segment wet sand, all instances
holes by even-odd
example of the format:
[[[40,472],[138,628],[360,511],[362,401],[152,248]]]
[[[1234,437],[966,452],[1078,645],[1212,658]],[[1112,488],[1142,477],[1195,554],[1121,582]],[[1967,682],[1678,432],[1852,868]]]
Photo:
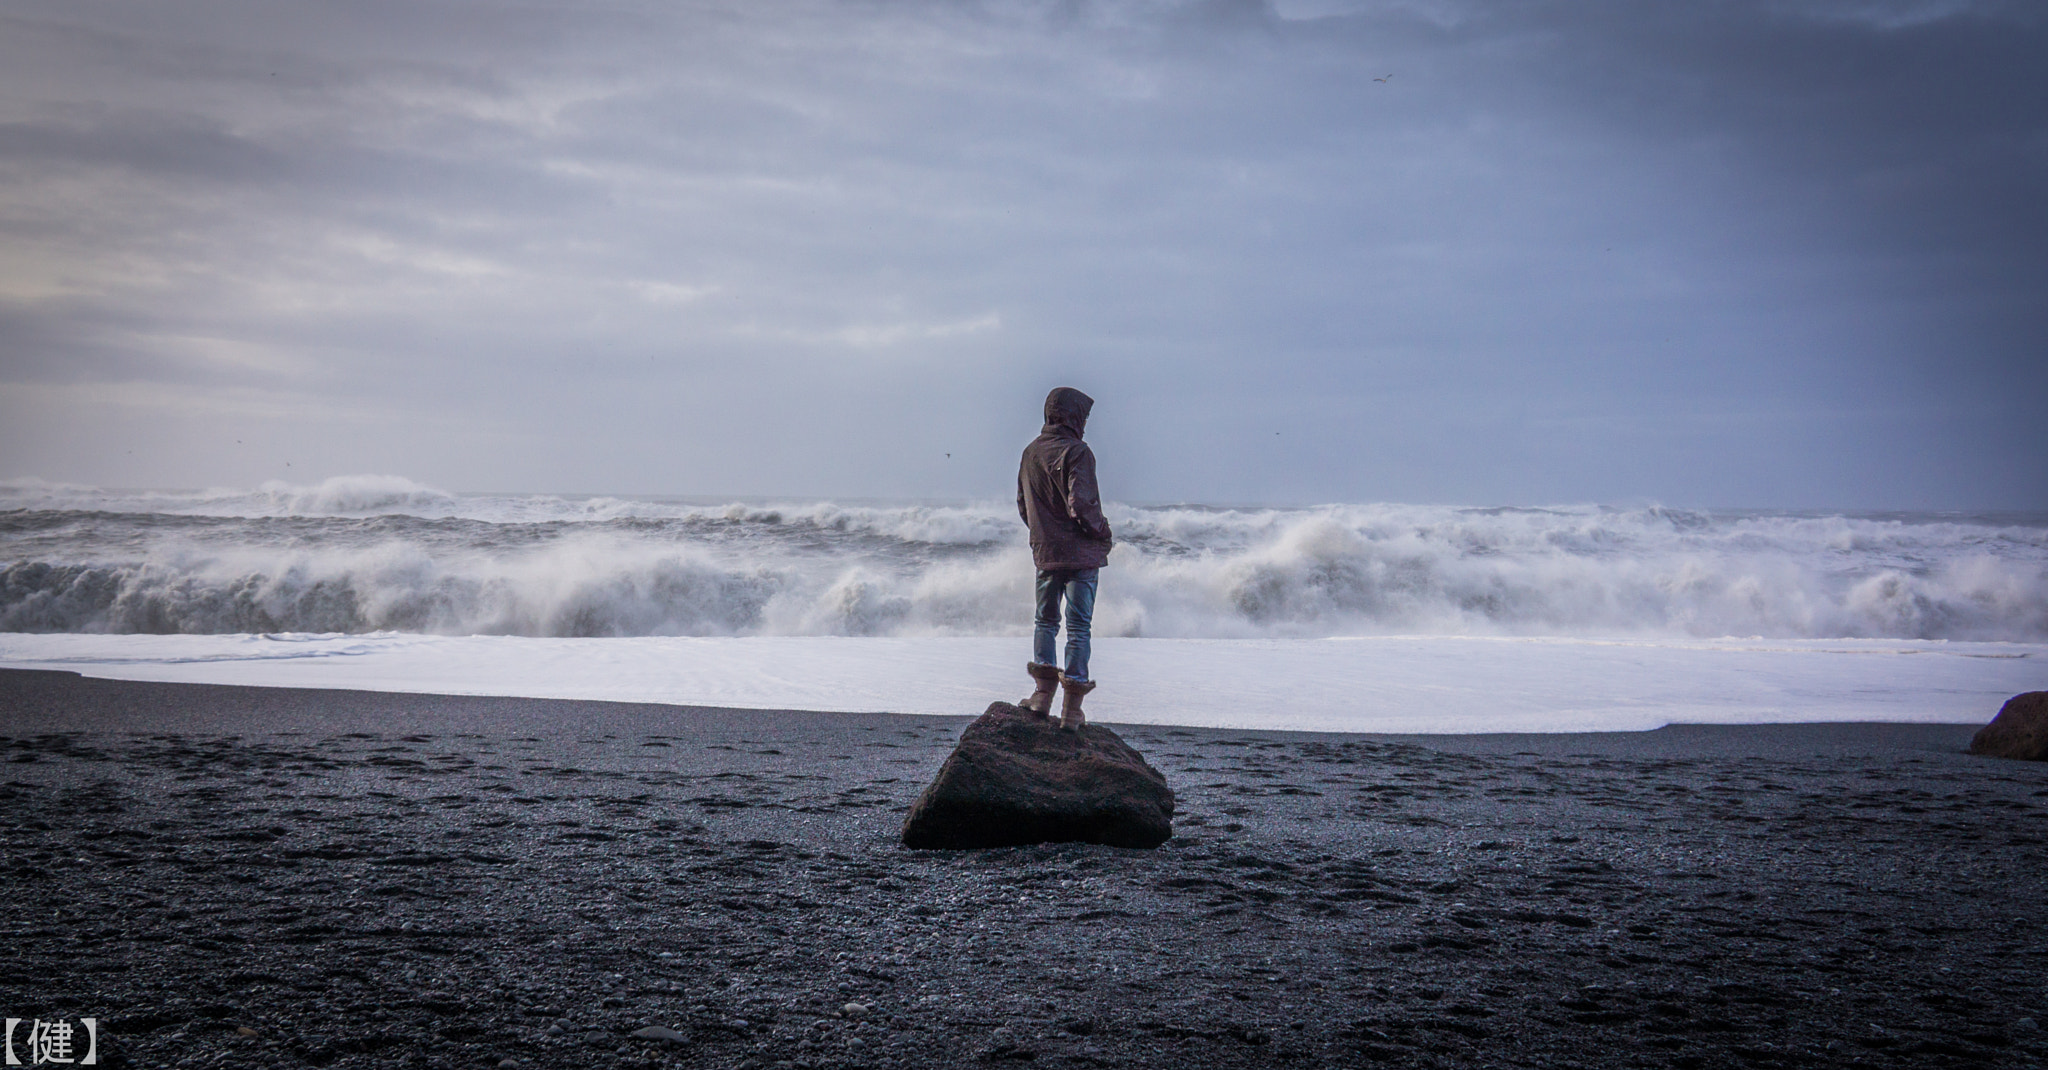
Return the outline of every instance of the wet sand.
[[[966,1065],[1587,1067],[2038,1066],[2047,1052],[2048,766],[1966,756],[1971,725],[1791,725],[1555,736],[1362,736],[1118,726],[1177,790],[1176,838],[1155,852],[1062,844],[984,852],[910,852],[895,842],[902,815],[968,720],[115,682],[0,670],[0,1014],[100,1019],[103,1066],[921,1067]]]

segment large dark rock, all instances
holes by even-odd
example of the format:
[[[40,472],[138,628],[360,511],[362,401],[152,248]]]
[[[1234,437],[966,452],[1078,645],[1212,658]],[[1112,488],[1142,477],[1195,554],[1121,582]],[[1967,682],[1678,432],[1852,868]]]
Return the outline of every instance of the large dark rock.
[[[2048,690],[2019,694],[2006,702],[1994,719],[1973,737],[1969,750],[1973,754],[2034,761],[2048,760]]]
[[[986,848],[1049,842],[1082,842],[1151,849],[1170,838],[1174,799],[1164,777],[1109,728],[1087,723],[1079,734],[1058,729],[1056,720],[1041,718],[1007,702],[997,702],[968,727],[935,778],[910,811],[901,836],[907,847],[926,849]]]

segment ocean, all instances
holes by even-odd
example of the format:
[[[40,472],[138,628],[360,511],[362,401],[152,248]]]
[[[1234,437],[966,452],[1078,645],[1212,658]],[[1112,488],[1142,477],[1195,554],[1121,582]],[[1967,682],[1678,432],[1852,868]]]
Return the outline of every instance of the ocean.
[[[123,491],[26,481],[0,484],[0,666],[65,668],[129,678],[601,698],[761,707],[965,713],[1024,690],[1032,571],[1013,502],[716,501],[612,496],[450,493],[395,476],[360,476],[247,489]],[[1098,715],[1109,720],[1374,731],[1547,731],[1651,727],[1676,720],[1987,720],[2005,694],[2048,686],[2048,515],[1688,511],[1651,505],[1526,508],[1347,503],[1291,508],[1110,504],[1118,546],[1104,575],[1095,624]]]

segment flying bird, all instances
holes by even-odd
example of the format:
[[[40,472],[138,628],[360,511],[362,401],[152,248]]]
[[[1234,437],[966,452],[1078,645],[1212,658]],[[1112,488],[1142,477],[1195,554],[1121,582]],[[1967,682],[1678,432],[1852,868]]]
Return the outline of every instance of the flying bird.
[[[1394,75],[1390,73],[1388,76],[1382,77],[1377,77],[1373,79],[1375,82],[1382,83],[1389,82]]]

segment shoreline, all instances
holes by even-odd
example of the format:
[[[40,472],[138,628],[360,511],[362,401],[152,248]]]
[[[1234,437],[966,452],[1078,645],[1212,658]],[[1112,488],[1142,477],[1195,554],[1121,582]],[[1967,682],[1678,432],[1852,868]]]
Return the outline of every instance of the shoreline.
[[[2048,645],[1877,640],[1801,641],[1385,636],[1337,639],[1098,639],[1096,660],[1117,670],[1090,700],[1096,716],[1116,723],[1396,734],[1635,731],[1670,723],[1862,722],[1983,723],[2010,694],[2047,687]],[[81,671],[95,677],[211,684],[544,698],[777,710],[841,710],[946,716],[973,715],[994,698],[1016,698],[1025,680],[1021,640],[996,637],[654,637],[587,639],[417,635],[125,635],[0,633],[0,667]]]
[[[167,681],[89,675],[75,669],[0,667],[0,735],[20,731],[258,731],[270,726],[292,730],[347,724],[354,730],[391,729],[398,720],[439,730],[513,729],[546,725],[653,727],[682,731],[700,723],[710,730],[743,723],[871,718],[962,725],[979,715],[979,709],[954,714],[741,706],[614,699],[472,694],[374,688]],[[1741,748],[1743,737],[1784,741],[1811,737],[1812,745],[1838,748],[1861,738],[1948,740],[1960,736],[1962,745],[1998,711],[1994,701],[1978,721],[1846,719],[1669,722],[1650,728],[1580,731],[1401,732],[1229,726],[1120,721],[1112,715],[1089,718],[1123,732],[1180,731],[1339,740],[1439,741],[1641,740],[1663,733],[1688,736],[1686,744]],[[1008,697],[998,690],[973,701],[984,702]]]
[[[1633,734],[1398,736],[1115,725],[1171,781],[1178,798],[1174,838],[1153,852],[1064,844],[966,853],[907,851],[894,839],[903,815],[969,718],[758,711],[126,682],[0,671],[0,901],[18,966],[0,981],[0,1010],[13,1017],[97,1016],[109,1065],[746,1067],[1136,1066],[2040,1066],[2048,929],[2035,915],[2048,887],[2048,767],[1962,754],[1974,726],[1911,723],[1672,727]]]

